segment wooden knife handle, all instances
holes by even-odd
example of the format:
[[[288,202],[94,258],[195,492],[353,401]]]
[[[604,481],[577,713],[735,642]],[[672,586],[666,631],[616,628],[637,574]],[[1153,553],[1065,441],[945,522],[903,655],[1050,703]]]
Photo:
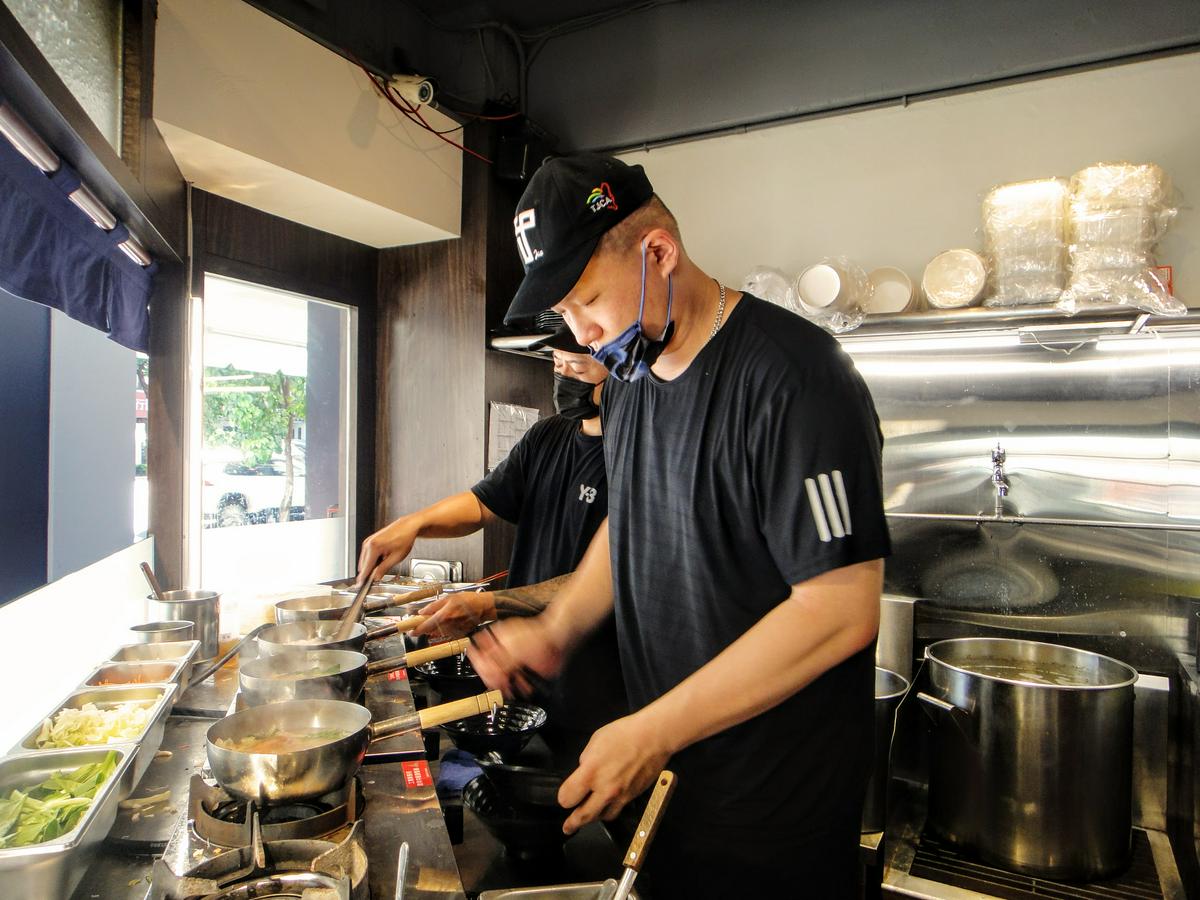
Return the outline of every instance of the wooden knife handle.
[[[676,786],[676,779],[674,773],[668,770],[663,770],[658,777],[653,791],[624,859],[624,865],[640,873],[647,851],[660,823],[662,814]]]
[[[449,722],[489,712],[492,708],[505,705],[501,691],[490,691],[486,693],[426,708],[419,712],[422,730]]]
[[[470,644],[469,639],[464,638],[431,645],[426,648],[410,651],[407,655],[407,666],[413,666],[457,655],[466,651]]]

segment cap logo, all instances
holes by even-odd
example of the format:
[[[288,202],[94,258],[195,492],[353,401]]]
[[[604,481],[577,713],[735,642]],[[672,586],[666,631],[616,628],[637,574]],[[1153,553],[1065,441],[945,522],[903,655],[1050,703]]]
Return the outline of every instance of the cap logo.
[[[529,232],[535,227],[536,221],[535,209],[531,208],[521,211],[514,219],[514,228],[518,251],[524,266],[527,267],[532,263],[543,256],[543,250],[533,248],[529,241]]]
[[[618,209],[617,203],[608,182],[603,182],[597,187],[593,188],[587,199],[586,203],[593,213],[609,208],[615,211]]]

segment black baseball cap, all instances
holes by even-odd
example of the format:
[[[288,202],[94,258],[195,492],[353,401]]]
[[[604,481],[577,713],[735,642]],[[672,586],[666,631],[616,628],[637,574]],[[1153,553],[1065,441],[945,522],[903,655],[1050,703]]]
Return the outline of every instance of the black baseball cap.
[[[525,275],[504,319],[509,326],[527,319],[560,301],[576,284],[604,233],[627,217],[653,196],[653,189],[641,165],[630,166],[614,158],[598,154],[580,154],[549,159],[535,173],[515,210],[514,229]]]
[[[555,349],[574,354],[590,354],[590,349],[578,343],[570,329],[564,325],[551,334],[545,336],[531,345],[531,349]]]

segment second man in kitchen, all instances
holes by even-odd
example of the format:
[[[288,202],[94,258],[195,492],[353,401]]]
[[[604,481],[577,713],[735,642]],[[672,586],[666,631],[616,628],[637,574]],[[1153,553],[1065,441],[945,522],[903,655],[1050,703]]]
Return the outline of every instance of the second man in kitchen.
[[[607,371],[564,328],[539,343],[554,352],[554,416],[535,423],[500,464],[473,487],[397,519],[365,540],[359,557],[359,576],[377,579],[408,556],[417,538],[448,538],[470,534],[498,518],[517,524],[505,591],[454,594],[430,604],[425,611],[431,618],[416,632],[460,636],[480,623],[500,617],[535,615],[553,600],[557,588],[576,567],[607,512],[607,485],[598,402]],[[547,706],[548,720],[543,734],[560,768],[572,769],[593,730],[629,712],[618,660],[615,625],[610,617],[555,680],[541,688],[550,695],[536,698]]]

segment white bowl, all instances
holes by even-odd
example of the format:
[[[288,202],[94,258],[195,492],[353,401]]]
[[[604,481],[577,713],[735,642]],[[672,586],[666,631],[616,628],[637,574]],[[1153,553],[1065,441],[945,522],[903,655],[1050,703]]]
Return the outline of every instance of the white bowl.
[[[868,279],[873,286],[872,296],[865,306],[865,311],[869,314],[897,314],[905,311],[910,307],[913,297],[913,285],[906,273],[897,267],[885,266],[876,269],[869,273]]]
[[[926,267],[922,280],[922,290],[930,306],[941,309],[951,309],[971,306],[980,299],[986,284],[986,268],[982,258],[976,253],[968,249],[952,249],[939,254]]]

